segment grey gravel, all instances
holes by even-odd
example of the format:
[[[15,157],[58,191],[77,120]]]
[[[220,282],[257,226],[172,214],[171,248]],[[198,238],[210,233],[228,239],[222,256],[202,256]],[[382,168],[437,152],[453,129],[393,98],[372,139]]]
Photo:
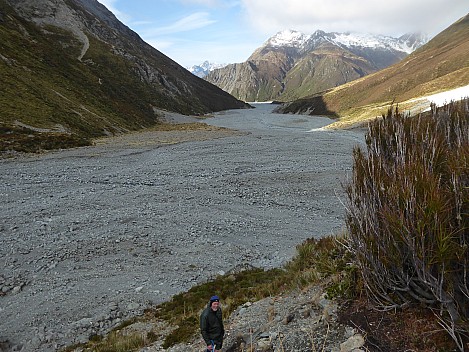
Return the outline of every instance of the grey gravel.
[[[339,232],[344,228],[343,184],[352,167],[352,148],[364,140],[360,130],[328,131],[320,129],[332,121],[321,117],[271,114],[272,105],[259,105],[256,109],[224,112],[206,120],[211,125],[227,127],[243,132],[217,139],[197,140],[176,144],[132,144],[115,146],[107,144],[0,161],[0,264],[0,344],[5,350],[52,351],[69,344],[86,341],[92,334],[106,332],[127,318],[141,314],[147,306],[162,302],[194,285],[247,264],[263,268],[279,267],[295,254],[295,247],[305,239]]]

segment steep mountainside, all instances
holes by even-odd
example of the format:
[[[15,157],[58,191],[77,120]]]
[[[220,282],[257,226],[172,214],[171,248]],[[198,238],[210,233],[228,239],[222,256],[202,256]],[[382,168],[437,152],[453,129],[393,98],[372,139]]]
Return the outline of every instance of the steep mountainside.
[[[223,68],[212,71],[205,79],[217,85],[237,98],[248,101],[288,100],[302,97],[334,87],[364,76],[379,70],[401,60],[424,42],[423,37],[418,35],[407,35],[397,39],[389,37],[346,33],[326,33],[322,31],[316,31],[313,35],[308,35],[295,31],[288,30],[278,33],[267,41],[251,55],[245,63],[227,65]]]
[[[340,125],[348,125],[380,115],[388,108],[392,101],[399,103],[402,109],[406,109],[417,112],[422,109],[428,108],[428,102],[417,98],[469,85],[469,15],[466,15],[441,33],[400,62],[376,73],[336,88],[322,94],[315,95],[285,104],[279,111],[288,113],[293,112],[310,112],[316,114],[321,114],[325,113],[341,117]]]
[[[186,114],[200,114],[227,109],[245,107],[245,105],[217,87],[197,77],[146,43],[134,32],[117,20],[115,16],[96,0],[0,0],[0,72],[2,83],[0,87],[0,104],[1,108],[0,127],[10,135],[16,126],[26,126],[43,131],[59,131],[87,138],[137,129],[157,123],[159,108]]]

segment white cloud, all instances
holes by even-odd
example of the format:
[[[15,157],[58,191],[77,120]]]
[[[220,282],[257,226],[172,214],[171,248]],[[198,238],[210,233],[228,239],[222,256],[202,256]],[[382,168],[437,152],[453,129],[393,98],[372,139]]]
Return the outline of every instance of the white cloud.
[[[206,6],[211,7],[219,5],[220,1],[218,0],[181,0],[179,1],[183,4],[192,4]]]
[[[217,21],[210,19],[209,13],[205,12],[197,12],[190,15],[186,16],[167,26],[149,29],[140,31],[141,34],[145,37],[156,35],[164,35],[177,33],[189,31],[205,27],[212,24],[216,23]]]
[[[450,4],[445,0],[399,0],[387,1],[365,0],[242,0],[244,10],[253,26],[264,33],[271,34],[284,29],[295,29],[310,33],[318,29],[329,31],[354,31],[393,35],[395,36],[409,32],[421,31],[433,35],[441,31],[461,17],[465,16],[468,12],[467,0],[451,0]]]
[[[179,0],[181,4],[186,5],[198,5],[212,8],[219,7],[233,7],[239,5],[239,0]]]
[[[127,23],[130,19],[127,15],[118,10],[115,6],[115,3],[118,1],[116,0],[98,0],[98,2],[99,2],[103,5],[110,11],[121,21],[124,23]]]

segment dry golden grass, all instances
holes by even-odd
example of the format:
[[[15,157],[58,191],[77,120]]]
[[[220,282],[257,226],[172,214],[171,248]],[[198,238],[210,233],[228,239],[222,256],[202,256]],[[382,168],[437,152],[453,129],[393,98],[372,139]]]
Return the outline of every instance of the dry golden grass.
[[[166,123],[141,131],[132,132],[116,136],[97,138],[92,143],[97,146],[116,147],[135,147],[156,146],[174,144],[190,141],[199,141],[226,137],[242,133],[237,131],[209,125],[204,123],[192,123],[176,124]]]

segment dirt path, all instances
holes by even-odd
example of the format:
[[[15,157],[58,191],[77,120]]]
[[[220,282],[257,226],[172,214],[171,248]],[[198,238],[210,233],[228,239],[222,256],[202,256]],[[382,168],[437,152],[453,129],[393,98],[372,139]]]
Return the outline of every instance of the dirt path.
[[[141,313],[148,304],[162,302],[179,292],[244,263],[266,268],[282,265],[293,255],[297,244],[308,238],[340,231],[343,227],[342,182],[351,167],[352,148],[362,141],[361,133],[352,131],[311,131],[328,123],[328,119],[270,114],[270,108],[264,106],[257,109],[226,112],[206,121],[212,125],[238,129],[240,133],[218,129],[175,133],[136,134],[89,147],[50,153],[39,156],[0,161],[0,229],[1,233],[0,260],[0,341],[9,346],[21,345],[28,351],[52,351],[61,346],[87,339],[90,334],[106,331],[127,317]]]

